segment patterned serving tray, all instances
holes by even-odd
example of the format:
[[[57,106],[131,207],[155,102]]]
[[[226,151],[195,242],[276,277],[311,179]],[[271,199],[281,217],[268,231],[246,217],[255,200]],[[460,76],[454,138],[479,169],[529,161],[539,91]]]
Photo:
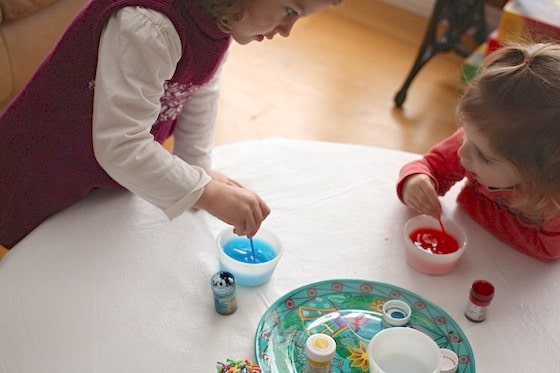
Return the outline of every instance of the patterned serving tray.
[[[390,326],[382,320],[382,307],[387,300],[398,299],[408,303],[413,310],[408,326],[420,330],[429,336],[442,348],[447,348],[456,352],[459,357],[458,373],[476,373],[474,354],[466,337],[455,321],[441,308],[412,292],[396,286],[379,282],[349,279],[334,279],[306,285],[290,292],[279,299],[265,312],[258,325],[255,337],[255,353],[257,361],[264,373],[300,373],[305,365],[305,355],[304,348],[307,337],[311,334],[320,332],[331,335],[337,343],[336,354],[332,362],[332,373],[358,373],[369,372],[367,356],[367,346],[370,339],[379,331]]]

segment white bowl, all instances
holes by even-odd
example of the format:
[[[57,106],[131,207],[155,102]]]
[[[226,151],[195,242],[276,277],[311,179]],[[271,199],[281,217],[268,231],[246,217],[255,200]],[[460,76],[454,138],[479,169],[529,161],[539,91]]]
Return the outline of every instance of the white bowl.
[[[414,231],[421,228],[431,228],[441,230],[440,225],[438,220],[431,216],[427,215],[418,215],[407,221],[404,227],[403,235],[405,246],[405,252],[407,263],[416,270],[423,273],[433,275],[442,275],[447,273],[454,269],[467,247],[467,240],[465,232],[459,226],[449,219],[443,219],[443,225],[446,232],[457,240],[459,246],[459,250],[446,254],[436,254],[418,247],[414,244],[410,238],[410,234]]]
[[[441,348],[442,358],[443,358],[440,373],[454,373],[456,372],[458,368],[459,360],[458,356],[454,351],[449,349]]]
[[[442,354],[438,345],[427,335],[422,332],[412,328],[406,327],[392,327],[383,330],[376,334],[370,341],[367,348],[367,352],[370,371],[372,373],[439,373],[442,365]]]
[[[229,272],[233,274],[237,285],[244,286],[258,286],[268,281],[271,277],[283,253],[283,247],[279,238],[271,231],[262,226],[253,238],[253,242],[257,257],[269,248],[271,252],[272,259],[267,261],[262,262],[242,261],[232,257],[224,251],[224,247],[229,244],[234,243],[239,244],[239,250],[250,250],[250,243],[248,238],[239,236],[234,233],[232,226],[221,231],[217,237],[217,245],[221,270]]]

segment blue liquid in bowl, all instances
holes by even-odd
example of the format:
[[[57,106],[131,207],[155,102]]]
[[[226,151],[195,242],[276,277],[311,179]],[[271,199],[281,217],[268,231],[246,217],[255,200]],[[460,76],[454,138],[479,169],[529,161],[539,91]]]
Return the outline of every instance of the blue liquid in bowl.
[[[253,257],[253,252],[249,238],[243,237],[237,237],[226,242],[223,246],[224,253],[230,257],[238,261],[246,263],[264,263],[274,259],[276,256],[276,252],[272,246],[262,239],[253,238],[253,244],[255,257]]]
[[[276,265],[275,259],[279,257],[273,246],[263,239],[253,238],[253,244],[255,256],[253,258],[253,253],[249,239],[245,237],[235,237],[222,244],[223,254],[236,262],[225,261],[221,261],[221,269],[232,273],[235,277],[237,285],[244,286],[258,286],[268,281],[271,277]]]

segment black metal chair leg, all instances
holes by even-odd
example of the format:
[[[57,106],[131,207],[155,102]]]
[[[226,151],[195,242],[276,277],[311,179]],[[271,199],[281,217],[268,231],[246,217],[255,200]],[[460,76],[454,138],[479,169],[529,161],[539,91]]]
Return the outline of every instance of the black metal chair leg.
[[[395,96],[394,100],[397,107],[401,107],[406,99],[407,92],[409,87],[416,76],[421,69],[435,54],[432,46],[426,46],[422,52],[422,53],[418,55],[416,60],[409,74],[400,89]]]
[[[440,52],[453,50],[461,55],[468,54],[466,51],[462,50],[460,44],[463,37],[466,33],[474,29],[475,33],[474,35],[477,42],[483,42],[487,34],[485,17],[484,16],[484,0],[437,0],[433,10],[429,24],[423,41],[415,61],[405,81],[395,96],[394,100],[396,107],[401,107],[406,98],[408,90],[412,82],[420,70],[433,56]],[[442,22],[446,22],[446,29],[444,35],[438,36],[438,27],[442,25]]]

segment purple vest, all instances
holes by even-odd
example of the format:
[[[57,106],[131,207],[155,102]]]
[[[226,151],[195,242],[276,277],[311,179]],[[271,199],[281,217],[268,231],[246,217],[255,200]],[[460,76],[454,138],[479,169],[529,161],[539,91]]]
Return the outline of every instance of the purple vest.
[[[164,94],[161,98],[162,110],[151,131],[156,141],[162,142],[172,134],[179,113],[184,103],[194,91],[213,76],[229,45],[230,37],[222,32],[208,19],[199,3],[205,0],[91,0],[80,12],[57,44],[25,87],[0,117],[0,202],[0,244],[10,248],[48,217],[81,199],[94,188],[123,188],[109,177],[94,158],[92,139],[92,109],[98,46],[101,32],[109,16],[120,8],[131,5],[154,9],[166,15],[173,23],[181,39],[183,53],[173,78],[166,82]]]

